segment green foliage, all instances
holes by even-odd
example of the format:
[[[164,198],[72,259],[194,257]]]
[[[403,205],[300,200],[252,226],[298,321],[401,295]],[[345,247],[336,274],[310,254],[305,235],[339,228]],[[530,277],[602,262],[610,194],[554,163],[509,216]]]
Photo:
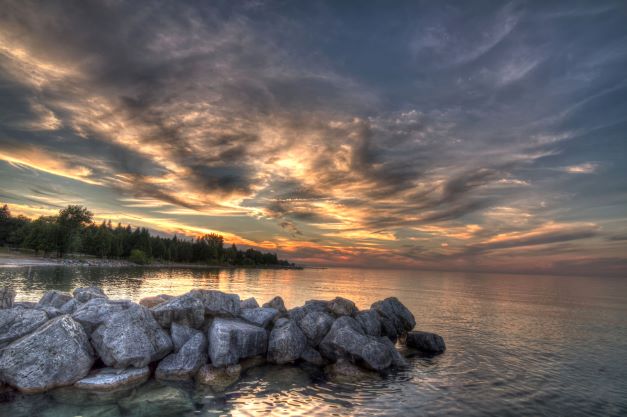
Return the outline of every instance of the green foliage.
[[[128,260],[139,265],[144,265],[149,263],[149,258],[144,251],[143,251],[139,249],[133,249],[130,254]]]
[[[215,234],[208,234],[192,240],[182,239],[176,236],[169,238],[151,235],[147,228],[132,228],[129,224],[125,227],[119,224],[114,228],[109,220],[98,225],[93,223],[93,213],[81,206],[70,206],[60,211],[58,216],[43,216],[33,221],[21,216],[13,217],[8,206],[4,205],[0,210],[0,245],[28,248],[46,255],[54,253],[61,257],[70,252],[78,252],[103,258],[128,259],[135,263],[144,264],[153,259],[167,262],[254,266],[292,266],[288,261],[279,260],[276,253],[264,253],[251,248],[244,251],[238,250],[234,244],[225,249],[223,236]]]

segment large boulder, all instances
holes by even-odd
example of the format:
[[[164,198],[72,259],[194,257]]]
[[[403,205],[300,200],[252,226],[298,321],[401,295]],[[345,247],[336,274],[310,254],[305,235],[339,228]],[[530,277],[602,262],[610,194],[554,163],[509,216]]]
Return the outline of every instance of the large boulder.
[[[93,372],[86,377],[76,382],[74,386],[80,389],[92,391],[110,391],[130,388],[141,384],[147,381],[150,376],[150,371],[149,367],[137,368],[130,368],[125,369],[103,368]]]
[[[274,298],[267,302],[263,304],[263,307],[272,308],[276,309],[277,310],[282,314],[287,313],[283,299],[279,296],[275,296]]]
[[[441,336],[434,333],[415,331],[407,333],[406,340],[406,345],[426,353],[436,354],[443,353],[446,349],[444,340]]]
[[[170,328],[170,333],[174,348],[174,352],[178,352],[184,344],[196,334],[201,334],[202,332],[198,330],[173,322]]]
[[[241,375],[242,367],[240,364],[236,364],[218,368],[208,364],[200,368],[196,375],[195,379],[198,384],[210,386],[214,391],[221,392],[238,381]]]
[[[159,295],[142,298],[139,302],[139,304],[148,308],[152,308],[160,304],[175,298],[174,296],[163,294]]]
[[[109,319],[114,314],[128,309],[134,305],[131,301],[125,300],[118,300],[114,301],[103,298],[94,298],[78,307],[72,315],[73,319],[80,323],[88,334],[90,334],[100,325]]]
[[[276,309],[263,307],[261,308],[249,308],[241,310],[239,317],[252,324],[256,325],[260,327],[267,327],[272,321],[279,313]]]
[[[348,316],[353,316],[357,314],[358,310],[354,302],[350,300],[341,297],[337,297],[327,304],[329,309],[336,317],[347,315]]]
[[[218,367],[236,364],[241,359],[264,354],[267,352],[267,333],[265,329],[258,327],[237,319],[216,318],[212,323],[208,333],[209,347],[208,351],[213,366]]]
[[[36,330],[48,320],[48,316],[44,311],[19,307],[15,307],[7,309],[0,309],[0,348],[4,347],[13,341]]]
[[[360,325],[352,318],[348,316],[342,316],[334,322],[330,330],[320,344],[320,351],[323,356],[332,361],[336,361],[341,358],[347,358],[356,363],[361,364],[373,370],[380,371],[385,369],[391,366],[395,356],[393,352],[394,348],[374,337],[365,335]]]
[[[4,287],[0,287],[0,309],[3,309],[12,308],[13,306],[16,293],[15,292],[12,288]]]
[[[372,309],[369,309],[358,312],[355,317],[356,321],[360,324],[366,335],[378,337],[381,336],[381,320],[379,315],[376,311]]]
[[[305,316],[299,323],[299,326],[307,338],[310,344],[315,347],[318,346],[330,329],[335,319],[330,315],[324,312],[318,311],[312,311]]]
[[[254,297],[250,297],[250,298],[240,301],[240,309],[259,308],[259,305],[257,301]]]
[[[271,331],[268,343],[268,354],[267,352],[268,361],[280,364],[290,363],[300,358],[307,345],[307,338],[295,322],[290,320],[280,320]]]
[[[157,379],[168,380],[184,380],[192,378],[196,373],[200,367],[207,363],[207,340],[203,333],[198,333],[191,337],[180,349],[177,353],[173,353],[165,357],[159,364],[156,370],[155,375]]]
[[[42,296],[37,305],[38,308],[49,307],[53,307],[58,309],[73,298],[71,294],[66,292],[63,292],[55,290],[52,290],[47,292]]]
[[[185,294],[160,304],[151,309],[153,315],[159,324],[165,328],[169,328],[173,322],[188,326],[194,328],[198,328],[202,327],[205,317],[205,308],[203,302],[199,299],[194,297],[189,294]]]
[[[381,318],[382,330],[383,335],[387,336],[391,341],[396,342],[396,340],[414,328],[416,323],[413,314],[395,297],[390,297],[372,304],[371,308],[377,312]]]
[[[89,287],[78,288],[73,291],[73,295],[76,300],[81,303],[85,303],[94,298],[109,298],[105,294],[103,290],[98,287],[93,286]]]
[[[68,315],[63,315],[46,323],[34,332],[15,341],[0,352],[0,379],[23,392],[32,393],[45,391],[53,388],[72,384],[87,375],[94,362],[94,354],[87,335],[81,326]]]
[[[189,292],[189,295],[202,301],[205,307],[205,314],[211,316],[237,317],[240,311],[240,300],[238,294],[229,294],[214,290],[195,289]]]
[[[166,356],[173,348],[172,342],[169,336],[158,324],[149,309],[138,305],[134,305],[128,309],[113,314],[92,333],[92,343],[104,363],[108,366],[116,368],[124,368],[131,366],[139,368],[147,365]]]

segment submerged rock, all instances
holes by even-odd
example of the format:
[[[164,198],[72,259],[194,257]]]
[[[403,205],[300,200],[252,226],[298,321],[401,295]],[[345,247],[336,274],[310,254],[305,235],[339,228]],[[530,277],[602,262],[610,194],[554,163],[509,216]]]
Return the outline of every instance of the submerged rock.
[[[71,294],[66,292],[63,292],[55,290],[52,290],[47,292],[42,296],[37,305],[38,308],[49,307],[53,307],[58,309],[73,298]]]
[[[328,307],[331,312],[336,316],[353,316],[357,314],[358,310],[354,302],[350,300],[341,297],[337,297],[328,303]]]
[[[120,417],[121,413],[119,407],[115,404],[91,405],[54,404],[49,407],[47,407],[39,414],[36,415],[39,417],[64,417],[69,416],[92,417]]]
[[[0,287],[0,309],[5,309],[12,308],[13,306],[16,293],[13,289],[6,287]]]
[[[202,301],[188,294],[177,297],[158,305],[151,309],[153,315],[159,324],[165,328],[169,328],[173,322],[188,326],[197,329],[202,326],[205,318],[205,308]]]
[[[198,384],[207,385],[211,387],[215,391],[221,392],[238,381],[240,379],[242,368],[243,367],[238,364],[217,368],[211,365],[206,365],[200,368],[196,375],[195,379]]]
[[[250,297],[250,298],[240,301],[240,309],[259,308],[259,305],[257,301],[254,297]]]
[[[290,320],[285,321],[281,320],[281,323],[277,322],[270,334],[268,345],[268,351],[267,356],[269,361],[279,364],[284,364],[292,362],[300,358],[307,345],[307,341],[306,337],[296,323]]]
[[[218,367],[235,364],[241,359],[258,355],[266,354],[267,348],[267,332],[262,328],[258,327],[237,319],[216,318],[213,322],[209,330],[209,355],[214,366]]]
[[[264,307],[262,308],[250,308],[241,310],[239,317],[246,321],[257,326],[262,327],[267,327],[272,321],[279,313],[277,309]]]
[[[179,388],[152,383],[144,385],[138,389],[134,394],[126,398],[121,399],[118,403],[120,407],[130,415],[134,417],[148,417],[161,416],[159,417],[181,416],[194,410],[193,402],[186,392]]]
[[[310,346],[307,346],[301,354],[300,359],[301,359],[310,364],[317,366],[323,366],[328,363],[317,350]]]
[[[170,333],[174,348],[174,352],[178,352],[185,343],[192,337],[197,334],[203,333],[198,330],[173,322],[170,329]]]
[[[103,290],[98,287],[92,286],[90,287],[78,288],[73,291],[73,295],[76,300],[81,303],[85,303],[94,298],[109,298],[105,294]]]
[[[423,352],[436,354],[443,353],[446,349],[444,339],[440,336],[434,333],[415,331],[407,333],[406,340],[406,345],[419,350]]]
[[[178,352],[166,356],[159,364],[156,370],[155,375],[157,379],[168,380],[184,380],[192,378],[196,373],[200,367],[207,363],[207,340],[203,333],[198,333],[193,336],[182,346]]]
[[[380,379],[380,375],[375,372],[364,370],[345,359],[341,359],[336,362],[327,366],[325,370],[328,378],[333,381],[339,383],[351,383],[365,380]]]
[[[147,366],[142,368],[129,368],[123,369],[103,368],[96,371],[84,378],[76,382],[74,386],[80,389],[96,391],[109,391],[129,388],[143,383],[147,381],[150,375],[150,371]]]
[[[142,306],[134,305],[130,308],[113,314],[92,333],[92,343],[105,365],[117,368],[124,368],[131,366],[139,368],[164,357],[172,350],[173,346],[170,337],[157,323],[149,310]]]
[[[87,333],[90,334],[100,325],[109,319],[114,314],[126,310],[134,305],[131,301],[123,300],[118,300],[114,301],[103,298],[94,298],[78,307],[76,311],[72,314],[72,318],[81,324]]]
[[[4,347],[13,341],[36,330],[48,320],[48,316],[44,311],[33,309],[28,309],[21,307],[14,307],[0,310],[0,348]]]
[[[413,314],[395,297],[390,297],[372,304],[371,308],[377,312],[381,318],[382,328],[382,334],[388,337],[391,341],[396,342],[396,340],[414,328],[416,323]]]
[[[272,308],[273,308],[279,311],[279,313],[283,314],[288,313],[283,300],[280,296],[276,296],[269,301],[263,304],[263,307]]]
[[[48,322],[34,332],[15,341],[0,352],[0,379],[23,392],[41,392],[53,388],[72,384],[87,375],[94,362],[93,350],[89,343],[88,337],[82,327],[68,315],[64,315]]]
[[[238,294],[229,294],[214,290],[195,289],[189,292],[189,295],[202,301],[205,308],[205,314],[211,316],[237,317],[240,311],[240,300]]]

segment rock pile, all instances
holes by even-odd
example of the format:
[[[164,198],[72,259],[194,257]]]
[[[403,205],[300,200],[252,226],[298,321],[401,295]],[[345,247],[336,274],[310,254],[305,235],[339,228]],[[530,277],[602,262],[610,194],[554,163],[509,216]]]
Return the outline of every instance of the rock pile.
[[[78,389],[108,391],[142,384],[152,376],[164,380],[192,380],[221,390],[237,381],[242,370],[266,362],[280,365],[299,362],[325,368],[328,376],[343,380],[375,375],[390,369],[407,366],[406,360],[394,346],[399,341],[412,348],[431,354],[442,353],[445,349],[444,340],[436,334],[412,331],[416,323],[413,314],[395,297],[373,303],[370,309],[360,311],[352,301],[339,297],[330,301],[310,300],[304,305],[287,310],[281,297],[275,297],[261,306],[253,297],[242,301],[238,295],[209,290],[197,289],[176,297],[161,295],[142,300],[138,303],[126,300],[111,300],[99,287],[77,288],[72,294],[56,291],[46,292],[38,303],[15,303],[13,290],[0,288],[0,381],[25,393],[41,392],[57,387],[73,385]]]

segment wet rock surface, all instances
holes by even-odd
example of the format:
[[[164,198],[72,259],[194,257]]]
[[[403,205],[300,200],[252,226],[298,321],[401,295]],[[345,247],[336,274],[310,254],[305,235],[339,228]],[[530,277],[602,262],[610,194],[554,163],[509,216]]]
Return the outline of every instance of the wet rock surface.
[[[142,368],[129,368],[125,369],[103,368],[92,373],[74,384],[75,387],[86,390],[99,391],[108,391],[126,388],[138,385],[148,380],[151,372],[147,366]]]
[[[434,333],[415,331],[407,333],[406,340],[406,345],[426,353],[434,354],[443,353],[446,349],[444,339],[440,336]]]

